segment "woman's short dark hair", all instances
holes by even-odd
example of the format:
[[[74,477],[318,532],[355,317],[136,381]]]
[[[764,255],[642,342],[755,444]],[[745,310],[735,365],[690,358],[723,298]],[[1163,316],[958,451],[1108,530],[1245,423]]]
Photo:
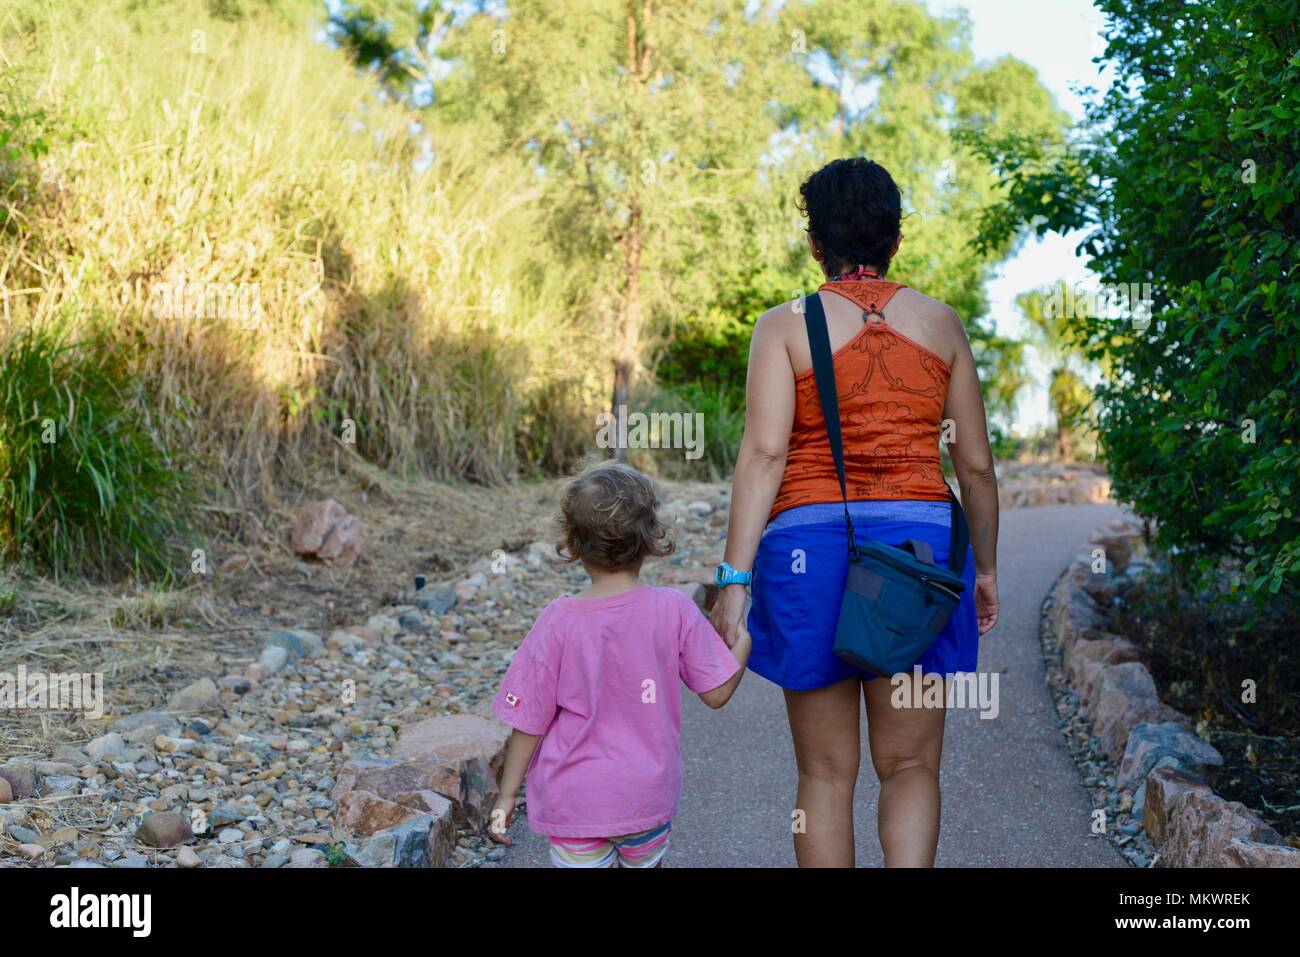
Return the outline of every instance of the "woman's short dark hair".
[[[604,462],[585,469],[566,487],[561,506],[561,539],[557,546],[559,557],[566,562],[582,561],[601,570],[614,571],[638,565],[648,556],[665,556],[673,551],[673,544],[667,541],[667,531],[657,516],[658,501],[653,484],[647,476],[629,466],[611,462]]]
[[[822,247],[824,264],[834,272],[844,272],[860,265],[871,265],[883,271],[887,268],[893,246],[900,232],[901,200],[899,189],[888,171],[878,164],[863,157],[834,160],[810,176],[800,187],[801,201],[798,206],[808,217],[810,231]]]

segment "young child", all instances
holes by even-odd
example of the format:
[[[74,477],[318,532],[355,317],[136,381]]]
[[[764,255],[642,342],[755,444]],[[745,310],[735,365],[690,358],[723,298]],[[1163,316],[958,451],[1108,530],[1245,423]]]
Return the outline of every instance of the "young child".
[[[503,843],[526,771],[528,780],[528,825],[549,838],[555,867],[657,867],[663,860],[682,785],[680,680],[712,708],[722,708],[739,685],[750,650],[749,634],[742,632],[730,650],[693,602],[679,590],[642,585],[638,577],[644,558],[672,552],[656,513],[655,491],[649,479],[630,467],[606,462],[583,471],[563,495],[561,559],[580,562],[591,578],[591,586],[577,595],[563,594],[543,610],[513,659],[492,708],[513,729],[505,758],[500,796],[489,822],[493,838]]]

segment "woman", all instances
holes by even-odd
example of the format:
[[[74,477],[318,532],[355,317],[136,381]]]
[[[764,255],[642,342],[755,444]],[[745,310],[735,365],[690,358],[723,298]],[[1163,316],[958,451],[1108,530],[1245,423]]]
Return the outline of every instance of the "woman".
[[[783,687],[798,769],[794,848],[800,866],[854,866],[852,798],[859,767],[859,687],[866,706],[870,757],[880,781],[878,829],[886,866],[933,866],[939,831],[939,773],[945,708],[893,707],[891,700],[913,701],[910,676],[884,677],[857,670],[833,654],[834,635],[848,567],[844,506],[818,400],[804,318],[797,300],[766,311],[755,326],[749,356],[746,425],[733,480],[729,533],[719,579],[726,583],[712,613],[712,623],[730,645],[736,635],[751,579],[753,602],[747,621],[754,645],[749,668]],[[996,482],[977,371],[963,325],[949,306],[884,278],[902,239],[900,194],[888,171],[870,160],[834,160],[801,185],[810,251],[828,279],[818,292],[826,314],[843,432],[849,506],[859,544],[872,538],[894,546],[913,538],[930,542],[938,565],[948,560],[951,505],[940,465],[939,436],[947,443],[970,526],[973,557],[966,556],[966,592],[947,626],[920,661],[923,674],[948,676],[976,668],[978,641],[997,621],[996,552],[998,509]],[[902,681],[906,695],[893,694]]]

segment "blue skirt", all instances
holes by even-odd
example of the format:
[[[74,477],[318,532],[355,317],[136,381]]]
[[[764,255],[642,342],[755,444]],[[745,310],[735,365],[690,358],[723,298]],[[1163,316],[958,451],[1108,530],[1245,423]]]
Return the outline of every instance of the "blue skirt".
[[[852,677],[867,680],[881,676],[855,668],[835,655],[833,645],[847,577],[847,536],[842,503],[803,505],[780,513],[765,530],[755,559],[751,607],[747,622],[754,643],[748,668],[787,690],[816,690]],[[947,564],[950,534],[950,508],[947,502],[911,501],[866,501],[849,503],[858,543],[876,540],[895,547],[912,538],[930,543],[937,564]],[[973,593],[975,571],[972,551],[968,550],[963,573],[967,587],[948,624],[920,660],[923,673],[948,675],[976,670],[979,638]]]

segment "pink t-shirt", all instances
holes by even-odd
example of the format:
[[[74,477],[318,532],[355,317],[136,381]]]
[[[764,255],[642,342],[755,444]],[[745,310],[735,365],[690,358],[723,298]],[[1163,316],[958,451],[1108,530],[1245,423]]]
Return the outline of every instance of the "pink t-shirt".
[[[619,594],[590,600],[563,595],[545,607],[514,657],[492,706],[502,720],[525,733],[544,735],[527,770],[529,826],[536,832],[557,837],[612,837],[648,829],[670,821],[677,811],[682,779],[680,744],[681,679],[692,692],[707,692],[727,682],[741,668],[729,649],[691,599],[679,590],[643,585]]]

